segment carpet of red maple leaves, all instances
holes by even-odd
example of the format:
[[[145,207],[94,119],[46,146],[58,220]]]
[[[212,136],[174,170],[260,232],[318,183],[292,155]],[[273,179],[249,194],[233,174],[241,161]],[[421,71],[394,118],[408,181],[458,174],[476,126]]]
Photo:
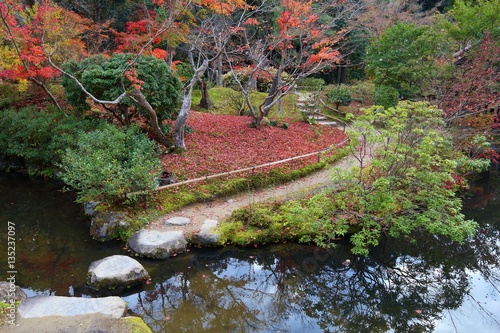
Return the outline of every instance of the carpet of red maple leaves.
[[[174,173],[177,180],[186,180],[231,171],[320,151],[343,141],[346,137],[344,132],[333,127],[316,125],[312,126],[305,122],[290,122],[288,130],[280,127],[264,126],[258,129],[249,127],[250,117],[210,114],[191,111],[187,124],[193,131],[185,135],[185,143],[188,151],[178,154],[166,154],[162,156],[164,169]],[[317,157],[314,156],[285,164],[289,168],[297,168],[317,161]],[[284,167],[282,164],[273,167]]]

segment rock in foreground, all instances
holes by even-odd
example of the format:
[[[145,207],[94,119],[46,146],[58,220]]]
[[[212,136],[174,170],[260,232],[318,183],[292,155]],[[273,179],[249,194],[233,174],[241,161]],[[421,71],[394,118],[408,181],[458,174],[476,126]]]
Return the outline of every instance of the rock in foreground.
[[[71,316],[95,314],[99,314],[107,317],[118,318],[124,316],[127,309],[127,305],[121,298],[113,296],[112,297],[96,298],[64,297],[62,296],[35,296],[25,300],[18,306],[18,313],[21,318],[37,318],[49,316]]]
[[[91,287],[98,290],[102,288],[107,289],[114,289],[122,287],[129,287],[146,282],[149,278],[149,274],[141,264],[136,260],[127,256],[119,255],[114,255],[94,262],[90,265],[87,276],[87,284]]]

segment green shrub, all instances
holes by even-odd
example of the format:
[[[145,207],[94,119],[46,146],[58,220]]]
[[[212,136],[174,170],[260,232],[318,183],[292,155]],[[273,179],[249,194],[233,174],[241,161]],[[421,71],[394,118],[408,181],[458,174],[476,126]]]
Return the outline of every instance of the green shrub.
[[[382,85],[376,87],[375,91],[374,100],[375,105],[383,106],[385,108],[395,107],[398,103],[399,99],[399,94],[397,89],[390,86]]]
[[[353,98],[351,92],[351,90],[345,85],[336,85],[332,87],[328,91],[327,95],[328,101],[335,104],[338,110],[340,105],[347,106],[352,102]]]
[[[62,178],[65,183],[78,191],[78,201],[103,201],[117,203],[127,203],[127,194],[133,192],[154,190],[158,185],[157,175],[161,173],[161,164],[159,160],[160,151],[158,145],[139,132],[138,127],[132,127],[125,131],[112,125],[107,124],[100,129],[89,132],[82,132],[78,134],[76,147],[67,149],[62,157],[61,167],[63,171]]]
[[[97,122],[84,119],[79,119],[71,115],[67,116],[57,109],[50,107],[45,110],[38,111],[35,107],[27,107],[19,110],[9,109],[5,110],[0,113],[0,127],[3,129],[0,132],[0,155],[3,157],[16,156],[22,158],[28,168],[28,172],[31,174],[45,175],[51,177],[54,173],[54,166],[61,161],[61,155],[66,148],[76,141],[76,135],[79,130],[87,130],[96,128]]]
[[[183,81],[185,81],[189,79],[193,76],[194,73],[192,68],[190,64],[186,62],[180,62],[175,65],[177,76]]]
[[[128,70],[136,75],[138,80],[142,81],[141,88],[150,105],[156,110],[159,123],[166,119],[176,119],[181,99],[181,83],[178,78],[164,61],[153,57],[140,56],[133,67]],[[78,63],[73,61],[63,64],[64,68],[75,75],[88,91],[101,100],[114,100],[123,93],[122,82],[122,74],[125,70],[127,65],[136,56],[131,54],[115,54],[109,59],[101,55],[89,57]],[[86,96],[71,78],[64,76],[62,80],[68,101],[75,107],[81,111],[85,111],[91,109]],[[148,113],[137,105],[132,99],[125,97],[114,109],[114,114],[120,114],[125,119],[130,113],[128,107],[137,108],[145,117],[149,117]],[[129,79],[124,79],[125,89],[131,89],[132,85]]]
[[[375,92],[375,85],[370,81],[361,81],[353,83],[349,86],[353,99],[353,101],[363,102],[369,105],[371,105]]]

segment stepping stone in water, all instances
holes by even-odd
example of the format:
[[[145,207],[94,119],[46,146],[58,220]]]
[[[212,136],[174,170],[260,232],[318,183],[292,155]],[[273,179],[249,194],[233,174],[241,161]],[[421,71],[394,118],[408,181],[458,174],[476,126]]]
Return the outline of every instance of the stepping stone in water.
[[[128,247],[140,255],[146,257],[160,259],[164,259],[181,252],[185,251],[187,247],[187,242],[182,231],[168,231],[146,230],[144,229],[134,234],[128,241]]]
[[[216,233],[216,227],[217,227],[219,223],[217,220],[213,220],[207,219],[203,224],[200,229],[200,230],[197,235],[197,242],[202,245],[208,246],[213,245],[218,245],[219,239],[220,239],[220,235]]]
[[[126,303],[119,297],[114,296],[101,298],[87,298],[75,297],[53,296],[37,296],[28,298],[21,303],[18,308],[18,313],[21,318],[37,318],[49,316],[66,316],[89,315],[99,314],[108,317],[119,318],[125,315],[127,308]]]
[[[92,262],[89,268],[87,276],[87,283],[89,286],[98,290],[102,288],[107,289],[126,288],[144,283],[149,279],[149,274],[141,264],[136,260],[127,256],[121,255],[113,255],[97,261]]]

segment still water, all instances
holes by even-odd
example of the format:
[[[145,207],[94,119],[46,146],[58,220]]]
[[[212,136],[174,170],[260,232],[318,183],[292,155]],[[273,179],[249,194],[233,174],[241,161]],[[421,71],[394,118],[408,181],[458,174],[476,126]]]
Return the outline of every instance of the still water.
[[[367,257],[351,256],[347,242],[329,251],[309,246],[286,244],[245,248],[197,249],[164,261],[140,260],[152,277],[152,283],[120,295],[128,303],[131,315],[140,316],[156,332],[426,332],[500,332],[500,180],[496,175],[483,186],[475,188],[476,196],[466,201],[466,215],[481,223],[477,236],[461,245],[428,235],[414,235],[414,240],[386,240]],[[16,225],[16,255],[17,283],[31,296],[39,294],[52,295],[94,297],[91,291],[85,288],[85,276],[91,262],[113,254],[125,254],[122,243],[97,243],[88,236],[89,221],[84,217],[80,206],[74,203],[74,194],[60,192],[60,184],[45,182],[23,176],[2,174],[0,178],[0,222],[5,231],[0,232],[0,253],[6,253],[7,221]],[[1,267],[1,281],[6,268]]]

